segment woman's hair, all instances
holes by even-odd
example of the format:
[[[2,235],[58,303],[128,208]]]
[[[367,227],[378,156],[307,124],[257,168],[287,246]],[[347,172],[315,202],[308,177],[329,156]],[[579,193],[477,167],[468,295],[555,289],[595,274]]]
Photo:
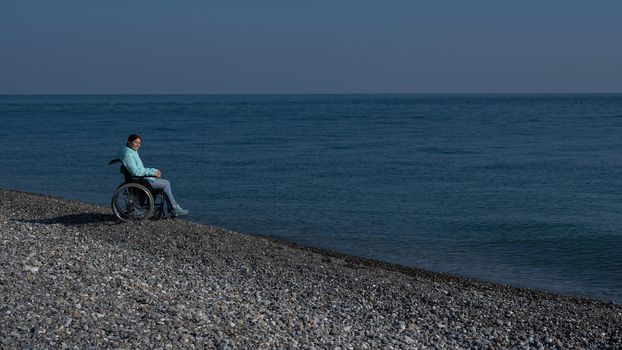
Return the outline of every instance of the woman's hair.
[[[142,139],[140,135],[136,134],[130,134],[128,137],[127,143],[129,144],[130,143],[136,140],[137,139]]]

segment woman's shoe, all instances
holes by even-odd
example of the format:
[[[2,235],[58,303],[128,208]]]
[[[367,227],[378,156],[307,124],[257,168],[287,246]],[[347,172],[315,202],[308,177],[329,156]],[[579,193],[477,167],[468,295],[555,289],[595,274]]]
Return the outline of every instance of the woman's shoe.
[[[184,209],[182,209],[178,204],[174,209],[175,216],[181,216],[186,215],[188,214],[188,210]]]

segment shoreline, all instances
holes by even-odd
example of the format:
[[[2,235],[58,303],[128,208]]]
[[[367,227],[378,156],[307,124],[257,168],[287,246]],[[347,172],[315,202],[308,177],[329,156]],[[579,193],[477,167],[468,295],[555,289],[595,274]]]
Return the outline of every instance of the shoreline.
[[[71,345],[103,347],[160,347],[257,348],[419,348],[427,346],[441,348],[616,348],[622,346],[622,305],[607,301],[513,286],[424,270],[263,237],[245,235],[228,230],[181,220],[117,224],[108,207],[44,195],[0,189],[0,243],[3,266],[0,275],[1,302],[0,315],[0,346],[62,347]],[[46,302],[42,310],[33,300]],[[137,326],[137,319],[148,320]]]
[[[414,277],[419,277],[423,276],[429,279],[445,283],[471,283],[492,288],[502,288],[511,289],[515,291],[530,294],[541,294],[540,297],[564,298],[573,299],[583,299],[600,302],[616,304],[622,306],[622,304],[612,300],[594,297],[588,295],[574,294],[567,294],[549,290],[530,287],[518,286],[506,283],[449,273],[430,270],[422,268],[394,263],[382,260],[349,254],[330,249],[306,245],[272,237],[268,235],[256,234],[250,234],[229,229],[225,227],[213,226],[207,224],[186,220],[181,218],[173,220],[187,222],[208,227],[225,232],[229,232],[259,239],[264,239],[280,245],[285,245],[301,251],[306,251],[328,257],[337,258],[347,261],[356,266],[371,268],[377,268]],[[104,208],[109,210],[109,206],[69,199],[59,196],[36,193],[18,190],[0,188],[0,191],[7,191],[45,197],[65,201],[80,203]],[[114,221],[116,218],[111,214],[110,220]]]
[[[622,305],[613,300],[602,299],[584,295],[559,293],[554,291],[529,287],[523,287],[510,284],[476,278],[449,273],[439,272],[416,267],[398,264],[376,259],[352,255],[333,250],[310,246],[284,240],[276,239],[268,236],[254,235],[248,235],[252,237],[258,237],[272,241],[278,244],[286,245],[301,251],[307,251],[324,256],[336,258],[351,262],[352,265],[367,268],[375,268],[401,274],[412,277],[423,277],[441,283],[464,284],[472,284],[477,285],[482,288],[499,289],[508,289],[515,293],[537,296],[541,298],[564,299],[579,301],[592,301],[605,303],[609,303],[621,306]]]

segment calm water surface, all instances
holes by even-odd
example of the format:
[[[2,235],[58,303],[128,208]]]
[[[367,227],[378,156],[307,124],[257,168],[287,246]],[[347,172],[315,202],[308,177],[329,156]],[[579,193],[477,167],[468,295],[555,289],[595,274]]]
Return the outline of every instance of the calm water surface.
[[[622,302],[622,95],[213,95],[205,96],[0,96],[0,187],[50,194],[106,205],[121,178],[117,168],[106,164],[115,156],[130,132],[143,135],[141,156],[146,166],[159,168],[171,182],[178,201],[191,212],[191,220],[406,265],[564,293],[578,294]]]

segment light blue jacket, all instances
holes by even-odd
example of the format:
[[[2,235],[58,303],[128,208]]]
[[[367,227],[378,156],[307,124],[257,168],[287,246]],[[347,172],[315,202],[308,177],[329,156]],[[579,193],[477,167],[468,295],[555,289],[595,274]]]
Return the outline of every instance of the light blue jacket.
[[[138,154],[138,152],[129,147],[125,146],[120,150],[119,154],[119,158],[130,173],[134,176],[155,176],[155,174],[158,170],[154,168],[145,168]],[[151,177],[145,179],[151,182],[155,181],[155,178]]]

